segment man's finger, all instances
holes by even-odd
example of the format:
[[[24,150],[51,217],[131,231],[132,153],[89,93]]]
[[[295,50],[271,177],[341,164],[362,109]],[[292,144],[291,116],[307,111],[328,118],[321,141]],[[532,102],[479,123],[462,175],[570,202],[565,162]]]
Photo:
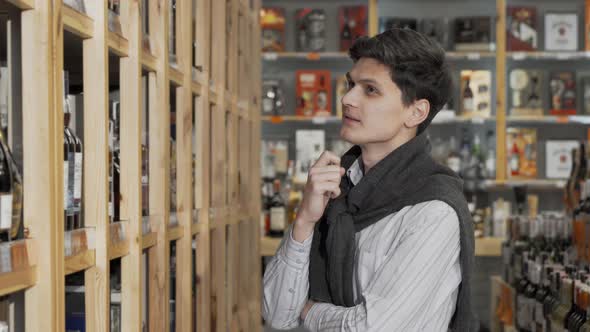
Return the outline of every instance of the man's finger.
[[[311,175],[315,174],[328,173],[341,173],[341,167],[338,165],[328,165],[330,166],[316,167],[311,168],[309,174]]]
[[[339,157],[335,154],[329,151],[324,151],[318,160],[313,166],[314,167],[321,167],[331,165],[340,165],[340,157]]]

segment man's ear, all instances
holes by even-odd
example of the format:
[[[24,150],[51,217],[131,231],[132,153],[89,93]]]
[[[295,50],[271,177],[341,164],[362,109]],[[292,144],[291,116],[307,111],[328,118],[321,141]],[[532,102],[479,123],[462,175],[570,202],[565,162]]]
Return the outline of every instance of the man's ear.
[[[404,124],[407,128],[412,128],[416,127],[427,119],[430,109],[430,102],[426,99],[419,99],[414,102],[410,107],[410,113]]]

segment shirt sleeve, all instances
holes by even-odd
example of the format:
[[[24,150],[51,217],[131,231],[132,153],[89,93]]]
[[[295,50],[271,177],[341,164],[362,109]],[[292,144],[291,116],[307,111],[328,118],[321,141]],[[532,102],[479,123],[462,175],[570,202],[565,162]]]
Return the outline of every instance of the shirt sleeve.
[[[458,265],[460,245],[459,222],[456,213],[450,206],[444,204],[443,209],[422,209],[411,216],[411,223],[420,227],[413,227],[392,252],[376,270],[373,278],[362,295],[362,302],[355,307],[341,307],[326,303],[319,303],[312,306],[304,321],[305,328],[314,331],[447,331],[456,303],[457,288],[460,281],[460,269],[452,269]],[[442,276],[449,273],[458,274],[458,283],[452,286],[445,301],[433,302],[432,297],[440,287],[450,287],[442,284]],[[445,317],[426,317],[425,313],[435,311]]]
[[[285,235],[274,257],[268,265],[264,274],[263,283],[263,303],[262,314],[267,324],[276,329],[290,329],[300,325],[300,314],[308,299],[309,279],[309,257],[311,248],[312,236],[308,238],[302,243],[295,241],[292,236],[292,226]]]

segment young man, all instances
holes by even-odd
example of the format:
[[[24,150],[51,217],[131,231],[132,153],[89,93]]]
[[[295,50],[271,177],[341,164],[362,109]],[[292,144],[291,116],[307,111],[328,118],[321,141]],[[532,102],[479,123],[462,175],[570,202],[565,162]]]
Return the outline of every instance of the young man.
[[[348,75],[348,92],[342,99],[344,112],[341,137],[356,145],[341,158],[326,150],[311,169],[297,217],[264,275],[263,316],[272,327],[282,329],[294,328],[301,323],[311,331],[451,331],[470,332],[476,329],[470,306],[470,278],[474,255],[473,226],[462,190],[462,182],[451,170],[436,163],[429,155],[430,146],[424,130],[447,101],[452,84],[443,49],[423,35],[408,29],[393,29],[371,38],[359,38],[349,52],[354,64]]]

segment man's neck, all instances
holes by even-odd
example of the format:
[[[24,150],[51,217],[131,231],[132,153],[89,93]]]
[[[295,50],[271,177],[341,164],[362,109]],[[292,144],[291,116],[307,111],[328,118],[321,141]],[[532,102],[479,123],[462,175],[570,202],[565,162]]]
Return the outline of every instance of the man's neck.
[[[365,174],[373,167],[388,155],[401,146],[409,141],[416,136],[415,133],[407,134],[401,132],[392,139],[392,140],[384,142],[378,142],[361,145],[362,155],[361,154],[362,162],[362,166],[363,174]]]

